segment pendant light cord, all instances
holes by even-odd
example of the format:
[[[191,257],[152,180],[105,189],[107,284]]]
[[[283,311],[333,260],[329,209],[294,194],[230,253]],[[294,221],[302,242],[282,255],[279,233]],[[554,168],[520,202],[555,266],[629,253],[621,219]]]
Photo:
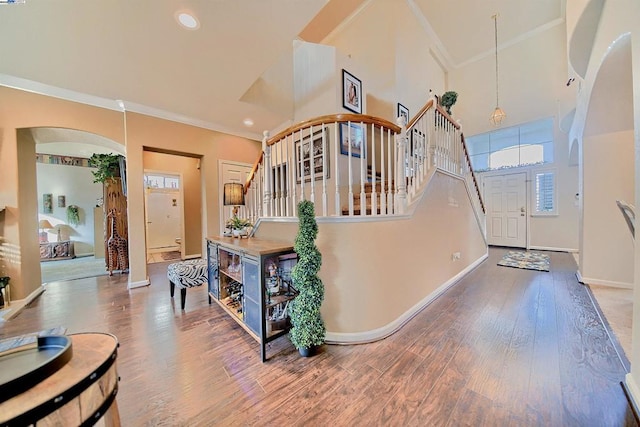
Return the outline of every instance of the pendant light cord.
[[[498,74],[498,53],[497,32],[497,20],[498,14],[494,14],[492,18],[494,19],[494,24],[495,46],[495,61],[496,65],[495,69],[496,79],[496,109],[499,105],[499,101]]]

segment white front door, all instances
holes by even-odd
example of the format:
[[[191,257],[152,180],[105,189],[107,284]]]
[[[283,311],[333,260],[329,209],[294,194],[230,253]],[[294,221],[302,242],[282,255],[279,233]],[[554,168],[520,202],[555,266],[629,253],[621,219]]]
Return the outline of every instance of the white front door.
[[[220,216],[221,220],[220,227],[220,234],[224,233],[225,226],[224,225],[228,219],[232,216],[233,206],[224,206],[223,200],[224,184],[232,182],[245,184],[248,177],[252,169],[251,165],[232,162],[221,161],[220,199]],[[247,216],[244,206],[239,208],[238,217],[242,218],[246,218]]]
[[[160,189],[148,188],[146,193],[147,235],[147,250],[151,252],[160,250],[161,249],[165,251],[180,250],[180,243],[182,236],[182,206],[180,202],[180,192]]]
[[[484,179],[484,197],[486,202],[487,220],[487,240],[489,245],[516,247],[526,248],[527,215],[526,192],[526,173],[521,173],[496,176],[489,176]]]

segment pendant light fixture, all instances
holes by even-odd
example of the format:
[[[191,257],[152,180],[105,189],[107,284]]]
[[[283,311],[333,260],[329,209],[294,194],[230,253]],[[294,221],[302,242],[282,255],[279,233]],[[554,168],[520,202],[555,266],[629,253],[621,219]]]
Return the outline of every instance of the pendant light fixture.
[[[495,126],[499,126],[506,117],[506,113],[499,107],[498,72],[498,54],[497,31],[497,20],[498,14],[491,16],[494,21],[495,49],[495,59],[496,89],[496,107],[492,114],[490,118],[490,122]]]

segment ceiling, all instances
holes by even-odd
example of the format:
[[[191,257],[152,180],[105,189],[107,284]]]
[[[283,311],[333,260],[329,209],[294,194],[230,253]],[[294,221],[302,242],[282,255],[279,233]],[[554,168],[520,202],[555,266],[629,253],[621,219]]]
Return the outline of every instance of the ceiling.
[[[260,77],[291,51],[294,39],[318,42],[373,2],[387,1],[399,4],[402,0],[115,0],[89,1],[67,0],[26,0],[26,4],[0,5],[0,84],[24,88],[34,87],[35,83],[47,85],[34,90],[46,92],[54,88],[66,89],[70,98],[83,94],[98,98],[88,100],[115,109],[122,108],[173,119],[233,134],[259,139],[263,130],[276,128],[291,119],[291,109],[262,107],[247,95]],[[508,45],[564,18],[564,0],[463,0],[453,1],[431,0],[404,0],[428,33],[432,36],[446,67],[453,68],[493,53],[493,13],[499,12],[499,45]],[[187,10],[199,19],[200,27],[196,30],[188,30],[178,25],[175,14]],[[242,124],[245,117],[254,120],[253,128]]]

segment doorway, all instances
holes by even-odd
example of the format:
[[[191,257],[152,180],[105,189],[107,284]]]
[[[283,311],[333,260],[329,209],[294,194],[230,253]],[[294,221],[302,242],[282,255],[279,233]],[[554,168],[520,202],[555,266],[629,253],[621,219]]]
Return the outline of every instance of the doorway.
[[[487,220],[487,241],[488,245],[527,248],[527,206],[526,199],[527,187],[526,183],[527,173],[515,173],[513,174],[488,176],[484,178],[484,198],[486,202]]]
[[[233,208],[232,206],[224,206],[223,199],[223,192],[224,183],[228,183],[232,182],[245,184],[252,169],[252,165],[242,163],[220,160],[220,198],[219,202],[220,210],[220,235],[224,233],[226,221],[232,216]],[[238,213],[238,217],[243,218],[248,218],[247,211],[244,206],[240,206]]]
[[[146,225],[147,259],[156,262],[183,259],[185,254],[182,242],[184,242],[183,212],[184,200],[182,175],[164,171],[145,170],[144,176],[145,190],[145,215]]]

